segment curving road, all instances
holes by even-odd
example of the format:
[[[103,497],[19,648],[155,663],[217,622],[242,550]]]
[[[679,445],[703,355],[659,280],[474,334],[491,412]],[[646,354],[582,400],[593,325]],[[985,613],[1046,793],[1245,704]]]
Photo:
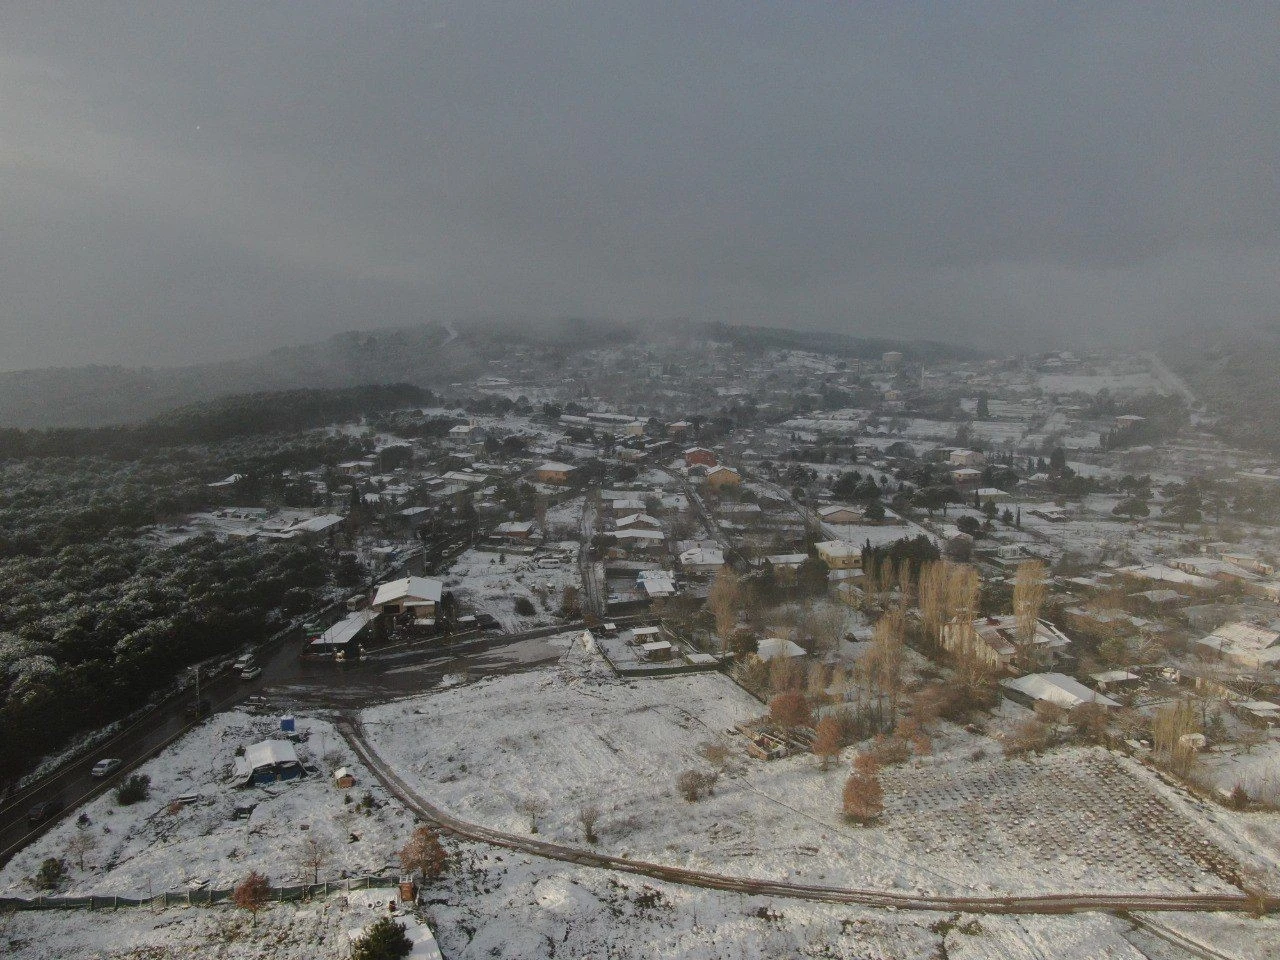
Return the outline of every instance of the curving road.
[[[338,730],[372,773],[392,795],[422,819],[436,824],[453,835],[551,860],[651,877],[659,880],[750,895],[764,895],[823,902],[856,904],[885,908],[953,912],[1012,914],[1058,914],[1105,911],[1247,912],[1258,908],[1259,902],[1242,894],[1095,894],[1079,892],[1025,896],[961,897],[924,895],[804,884],[723,875],[619,857],[503,832],[458,819],[423,799],[382,759],[368,741],[358,719],[346,714],[337,723]],[[1280,908],[1280,898],[1266,898],[1265,908],[1268,912]]]

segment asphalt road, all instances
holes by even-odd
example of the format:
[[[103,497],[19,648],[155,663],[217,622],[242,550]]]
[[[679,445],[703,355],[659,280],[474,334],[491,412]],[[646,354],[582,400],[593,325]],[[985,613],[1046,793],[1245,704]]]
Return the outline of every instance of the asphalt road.
[[[324,708],[356,709],[394,697],[430,689],[448,674],[484,675],[517,672],[554,662],[562,653],[545,638],[573,627],[566,625],[509,635],[484,635],[442,644],[439,640],[384,648],[347,667],[299,659],[301,633],[290,634],[263,663],[263,675],[249,682],[229,673],[202,685],[201,696],[211,701],[214,713],[231,709],[251,696],[263,697],[262,708],[284,713],[292,710]],[[187,720],[183,712],[196,700],[194,691],[164,703],[132,722],[81,762],[71,764],[4,800],[0,808],[0,866],[27,844],[89,800],[114,787],[132,771],[160,752],[167,744],[199,724]],[[28,823],[30,807],[54,799],[62,803],[64,812],[41,824]],[[93,779],[89,771],[99,758],[119,758],[124,762],[110,777]]]

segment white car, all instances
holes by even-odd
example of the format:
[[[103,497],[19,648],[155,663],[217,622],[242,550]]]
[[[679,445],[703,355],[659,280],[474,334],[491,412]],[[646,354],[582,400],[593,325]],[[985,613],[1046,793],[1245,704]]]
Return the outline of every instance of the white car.
[[[122,761],[117,758],[106,758],[95,763],[91,770],[91,776],[99,778],[106,777],[117,769],[121,765]]]
[[[241,680],[251,680],[256,678],[262,674],[262,667],[252,664],[241,671],[240,676]]]

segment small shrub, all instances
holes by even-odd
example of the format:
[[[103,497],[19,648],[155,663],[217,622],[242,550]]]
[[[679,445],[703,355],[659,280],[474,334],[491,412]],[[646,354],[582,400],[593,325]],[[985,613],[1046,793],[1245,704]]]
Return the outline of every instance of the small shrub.
[[[846,818],[857,823],[866,824],[876,821],[882,814],[884,809],[883,792],[879,779],[873,775],[869,776],[854,772],[847,781],[843,793],[843,812]]]
[[[351,955],[352,960],[400,960],[408,955],[413,945],[407,934],[404,926],[389,917],[384,916],[375,921],[363,935],[354,944]]]
[[[40,890],[56,890],[67,874],[66,864],[62,859],[50,857],[45,859],[33,880],[34,885]]]
[[[689,802],[695,802],[700,799],[704,792],[710,793],[715,781],[713,776],[706,774],[701,771],[691,769],[682,772],[677,778],[676,784],[681,796]]]
[[[128,806],[148,799],[150,788],[150,776],[139,774],[133,774],[120,784],[115,794],[118,805]]]
[[[531,600],[526,597],[522,596],[514,599],[513,607],[516,614],[522,616],[534,616],[537,612],[536,608]]]

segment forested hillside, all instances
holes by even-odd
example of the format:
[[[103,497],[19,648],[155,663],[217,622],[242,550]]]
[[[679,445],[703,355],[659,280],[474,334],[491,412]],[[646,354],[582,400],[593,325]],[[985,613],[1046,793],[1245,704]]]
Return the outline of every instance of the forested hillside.
[[[1275,454],[1280,453],[1280,330],[1256,330],[1246,335],[1203,337],[1168,345],[1161,353],[1184,379],[1217,420],[1215,428],[1223,437],[1241,446]]]
[[[315,608],[325,587],[334,582],[335,558],[332,550],[295,541],[271,544],[200,537],[167,546],[144,533],[218,502],[207,482],[236,471],[254,479],[255,502],[311,507],[312,491],[288,485],[297,472],[327,468],[369,452],[368,440],[307,430],[424,401],[430,394],[414,387],[394,386],[249,395],[190,407],[139,425],[92,430],[4,431],[0,438],[0,785],[78,733],[124,717],[193,662],[267,639],[291,617]]]
[[[312,389],[245,394],[182,407],[138,424],[101,428],[0,429],[0,459],[33,457],[98,455],[131,458],[160,447],[218,442],[235,437],[304,430],[365,415],[433,401],[432,392],[404,383],[329,390]]]

